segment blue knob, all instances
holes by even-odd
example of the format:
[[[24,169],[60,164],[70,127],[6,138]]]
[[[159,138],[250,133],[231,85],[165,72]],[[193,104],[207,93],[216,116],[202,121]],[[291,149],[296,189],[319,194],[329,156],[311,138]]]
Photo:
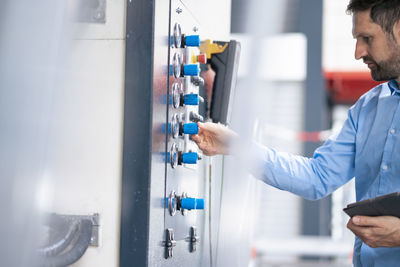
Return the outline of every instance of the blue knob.
[[[204,209],[204,199],[188,198],[182,198],[181,201],[181,207],[184,209],[190,210],[194,209],[201,210],[199,209]]]
[[[198,134],[198,125],[195,123],[185,123],[187,124],[183,124],[183,132],[184,134],[188,134],[192,135],[194,134]]]
[[[184,65],[184,71],[183,71],[185,76],[198,76],[200,72],[200,68],[199,68],[198,64],[186,64],[188,65]]]
[[[187,105],[199,105],[199,95],[197,94],[186,94],[188,95],[184,95],[184,104]]]
[[[191,36],[186,36],[185,41],[186,46],[193,47],[199,47],[200,45],[200,39],[199,35],[189,35]]]
[[[190,153],[183,153],[182,158],[182,162],[186,164],[196,164],[198,159],[198,154],[193,152],[188,152]]]

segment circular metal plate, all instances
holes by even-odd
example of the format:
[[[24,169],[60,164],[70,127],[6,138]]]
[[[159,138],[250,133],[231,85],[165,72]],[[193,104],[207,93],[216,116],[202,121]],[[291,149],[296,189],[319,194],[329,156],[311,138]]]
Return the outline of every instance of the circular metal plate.
[[[186,210],[181,207],[181,213],[184,217],[187,213],[187,210]],[[186,198],[188,197],[187,193],[185,193],[183,192],[181,196],[181,199]]]
[[[170,150],[170,163],[172,168],[176,168],[178,164],[178,147],[176,143],[173,143]]]
[[[177,138],[179,133],[179,116],[178,114],[174,114],[172,117],[171,122],[171,130],[172,136],[173,138]]]
[[[181,90],[181,85],[182,84],[174,82],[172,86],[172,96],[173,104],[174,108],[179,108],[180,104]]]
[[[168,209],[171,216],[174,216],[176,213],[176,196],[175,191],[171,191],[168,199]]]
[[[176,23],[175,22],[174,29],[173,38],[175,47],[177,48],[181,48],[182,38],[182,33],[180,24]]]
[[[182,59],[180,54],[179,53],[175,53],[173,57],[172,63],[173,69],[173,73],[175,78],[179,78],[181,75],[181,71]]]

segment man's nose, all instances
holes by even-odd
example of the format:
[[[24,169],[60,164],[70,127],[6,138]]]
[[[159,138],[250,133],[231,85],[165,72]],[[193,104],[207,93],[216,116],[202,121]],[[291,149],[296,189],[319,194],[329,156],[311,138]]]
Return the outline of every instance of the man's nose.
[[[359,41],[356,42],[355,53],[355,59],[357,60],[361,59],[366,56],[368,55],[366,44],[363,43]]]

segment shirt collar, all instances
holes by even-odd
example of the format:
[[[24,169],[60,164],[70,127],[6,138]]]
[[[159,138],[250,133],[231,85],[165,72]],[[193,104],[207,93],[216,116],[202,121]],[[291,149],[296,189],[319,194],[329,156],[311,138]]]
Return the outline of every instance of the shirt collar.
[[[391,92],[391,95],[400,95],[400,90],[396,81],[397,80],[392,80],[388,82],[388,85]]]

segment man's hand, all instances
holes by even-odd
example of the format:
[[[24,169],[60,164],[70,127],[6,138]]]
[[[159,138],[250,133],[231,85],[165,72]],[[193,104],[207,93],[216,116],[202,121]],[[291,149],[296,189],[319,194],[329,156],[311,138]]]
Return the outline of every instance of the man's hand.
[[[206,155],[211,156],[219,154],[229,154],[231,150],[231,143],[239,136],[234,132],[221,124],[209,123],[198,123],[199,131],[197,135],[192,136],[192,140],[196,142],[198,146],[203,152]]]
[[[372,248],[381,247],[396,247],[400,246],[400,219],[396,217],[388,216],[369,217],[367,216],[356,216],[348,221],[347,227],[366,244]]]

